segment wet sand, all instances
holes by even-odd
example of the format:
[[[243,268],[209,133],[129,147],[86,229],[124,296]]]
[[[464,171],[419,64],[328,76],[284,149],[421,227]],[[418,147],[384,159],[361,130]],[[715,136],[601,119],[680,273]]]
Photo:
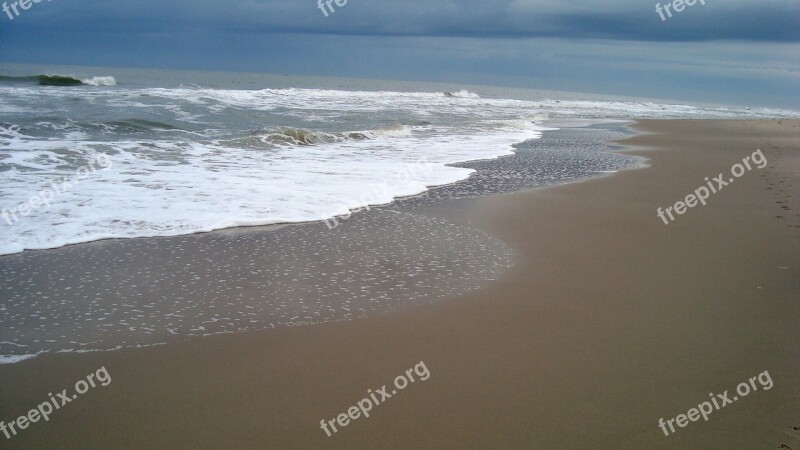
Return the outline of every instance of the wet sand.
[[[207,337],[155,347],[83,354],[47,354],[22,363],[0,366],[0,420],[9,421],[104,365],[112,379],[110,386],[92,389],[51,416],[49,423],[36,422],[8,441],[1,435],[2,448],[378,448],[755,448],[800,447],[800,388],[800,176],[800,121],[644,121],[637,126],[647,133],[625,141],[634,153],[649,158],[651,167],[578,183],[513,194],[452,201],[440,206],[420,206],[413,212],[490,233],[515,250],[515,266],[483,288],[443,303],[424,305],[370,319]],[[656,216],[656,208],[673,204],[760,147],[770,164],[747,174],[667,226]],[[430,371],[430,379],[412,384],[329,438],[320,428],[320,419],[330,420],[422,360]],[[659,418],[669,419],[728,389],[767,370],[775,386],[757,391],[666,437],[658,427]]]

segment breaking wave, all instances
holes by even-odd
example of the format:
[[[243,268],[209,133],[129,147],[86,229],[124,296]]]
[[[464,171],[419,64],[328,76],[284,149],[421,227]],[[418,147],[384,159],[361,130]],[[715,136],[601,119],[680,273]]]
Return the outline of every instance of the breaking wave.
[[[375,130],[349,131],[335,133],[288,127],[284,127],[256,132],[249,136],[241,138],[225,140],[219,142],[223,145],[236,147],[255,148],[266,146],[309,146],[341,142],[373,140],[383,137],[395,137],[410,136],[413,128],[400,124]]]
[[[93,86],[115,86],[116,82],[115,78],[111,76],[101,76],[83,79],[76,78],[68,76],[56,75],[35,75],[33,76],[0,76],[0,82],[19,83],[35,84],[43,86],[60,86],[65,87],[86,85]]]
[[[479,98],[481,97],[477,94],[473,93],[466,90],[459,90],[461,91],[453,92],[444,92],[445,97],[464,98]]]

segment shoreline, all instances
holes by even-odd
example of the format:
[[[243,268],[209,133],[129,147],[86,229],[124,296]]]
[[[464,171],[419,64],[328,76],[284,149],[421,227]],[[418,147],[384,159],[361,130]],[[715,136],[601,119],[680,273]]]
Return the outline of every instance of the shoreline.
[[[0,328],[7,324],[10,332],[0,334],[0,352],[14,358],[1,358],[4,363],[35,354],[113,350],[163,344],[200,336],[339,321],[395,310],[397,294],[429,302],[480,287],[480,280],[493,280],[511,256],[509,250],[485,232],[454,226],[444,218],[439,224],[414,212],[422,206],[435,208],[458,198],[472,198],[577,182],[610,174],[592,169],[641,167],[641,162],[617,155],[611,151],[618,146],[601,139],[632,135],[615,120],[609,124],[595,121],[549,131],[547,136],[516,144],[514,154],[491,159],[475,160],[454,165],[475,171],[466,179],[432,188],[422,194],[399,198],[389,204],[369,207],[349,217],[323,221],[252,227],[241,227],[169,237],[111,239],[7,256],[0,268],[0,280],[6,278],[5,296],[13,317],[0,318]],[[302,288],[303,296],[290,292],[289,285],[298,281],[325,286],[341,284],[342,277],[356,283],[363,270],[356,268],[357,261],[343,264],[339,255],[349,253],[354,242],[366,249],[397,226],[406,234],[378,252],[384,258],[391,254],[403,264],[389,270],[381,260],[375,260],[371,281],[350,287],[348,292],[361,291],[373,296],[355,305],[331,288]],[[68,323],[87,324],[92,330],[49,332],[50,324]],[[24,273],[42,273],[60,281],[45,283],[40,278],[22,283]],[[15,328],[18,324],[34,320],[38,326],[38,344],[28,327]],[[97,272],[90,283],[67,272]],[[197,263],[198,257],[216,254],[213,262]],[[152,316],[156,315],[188,317],[180,321]],[[237,298],[242,307],[237,308],[223,299]],[[557,178],[552,173],[578,163]],[[230,322],[223,327],[216,326],[218,316]],[[427,242],[405,245],[421,235]],[[117,340],[106,338],[111,330],[122,337]],[[135,255],[134,262],[119,258],[123,255]],[[234,280],[226,267],[236,267]],[[413,273],[426,264],[426,273]],[[105,268],[122,264],[121,271]],[[192,314],[206,317],[195,319],[191,330]],[[398,255],[397,247],[412,256]],[[53,341],[53,346],[42,346],[44,340]],[[267,297],[275,301],[263,302],[257,298]],[[458,270],[458,275],[440,275]],[[462,249],[455,253],[446,246]],[[68,346],[63,336],[72,338]],[[391,214],[403,214],[402,220]],[[183,267],[176,275],[174,267]],[[26,355],[18,354],[25,347]]]
[[[33,407],[47,390],[69,385],[100,366],[107,367],[114,383],[7,442],[10,446],[88,448],[152,446],[342,448],[409,445],[408,436],[419,447],[475,447],[522,446],[538,448],[757,448],[800,443],[789,427],[800,425],[799,390],[800,331],[796,330],[800,236],[800,219],[779,211],[800,212],[798,189],[800,126],[799,121],[642,121],[636,126],[651,132],[626,139],[624,152],[646,157],[650,167],[543,189],[416,206],[416,214],[489,233],[515,250],[515,265],[479,289],[448,300],[360,320],[190,339],[165,346],[81,355],[49,354],[18,364],[0,365],[3,382],[0,418],[10,419]],[[656,208],[683,198],[706,177],[723,170],[761,146],[770,163],[764,171],[752,173],[667,227],[656,217]],[[430,379],[390,399],[367,420],[360,419],[329,438],[319,428],[319,419],[333,416],[422,360],[430,371]],[[674,416],[766,369],[773,376],[774,388],[756,393],[665,439],[657,420]]]

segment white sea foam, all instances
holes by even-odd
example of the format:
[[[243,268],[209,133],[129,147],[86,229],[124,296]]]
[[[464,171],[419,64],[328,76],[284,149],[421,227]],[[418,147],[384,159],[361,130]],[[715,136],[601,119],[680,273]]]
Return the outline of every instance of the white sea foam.
[[[3,238],[0,253],[11,253],[27,249],[42,249],[112,237],[165,236],[215,230],[228,227],[321,220],[362,205],[364,194],[377,186],[388,186],[386,198],[374,199],[377,203],[389,203],[393,197],[418,194],[430,186],[451,183],[467,177],[472,170],[445,166],[454,162],[495,157],[512,153],[511,144],[540,137],[542,128],[529,122],[526,128],[519,123],[493,124],[482,131],[434,130],[417,135],[410,130],[375,132],[372,139],[338,141],[305,147],[291,146],[279,147],[265,156],[262,152],[224,146],[217,143],[152,143],[145,153],[135,141],[113,142],[117,155],[111,156],[112,167],[90,174],[72,189],[54,198],[50,207],[39,208],[12,224],[0,223]],[[45,189],[53,179],[49,176],[30,177],[30,172],[13,170],[3,174],[2,208],[10,209],[28,193]],[[17,143],[26,149],[25,158],[14,152],[2,162],[20,167],[41,169],[44,165],[33,162],[59,158],[47,148],[64,142]],[[413,178],[395,176],[421,160],[425,160],[426,172],[412,171]],[[153,152],[180,155],[179,161],[166,162],[149,158]],[[79,147],[88,153],[101,142],[82,142]]]

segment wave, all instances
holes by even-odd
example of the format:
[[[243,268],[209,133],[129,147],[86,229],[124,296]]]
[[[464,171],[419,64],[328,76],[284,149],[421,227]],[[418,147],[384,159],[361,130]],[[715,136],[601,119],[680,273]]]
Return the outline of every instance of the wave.
[[[95,86],[116,86],[116,79],[112,76],[97,76],[99,77],[94,77],[86,79],[81,79],[81,82],[86,85]]]
[[[154,130],[175,130],[186,131],[181,128],[167,123],[165,123],[142,119],[129,119],[117,121],[105,122],[104,121],[103,126],[109,127],[114,131],[123,131],[142,132]]]
[[[409,136],[413,130],[410,126],[398,124],[373,130],[355,131],[348,131],[336,133],[317,131],[298,128],[286,127],[256,132],[249,136],[241,138],[220,141],[221,145],[241,148],[260,148],[264,146],[310,146],[322,144],[339,142],[372,140],[384,137],[394,137]]]
[[[75,78],[70,76],[54,75],[36,75],[32,76],[0,76],[0,82],[35,84],[43,86],[56,86],[65,87],[86,85],[93,86],[115,86],[116,82],[115,78],[111,76],[101,76],[83,79]]]
[[[37,75],[33,76],[12,77],[6,76],[0,77],[0,81],[23,83],[31,83],[46,86],[75,86],[83,84],[81,80],[71,77],[56,75]]]
[[[473,93],[466,90],[459,90],[461,91],[453,92],[444,92],[444,96],[446,97],[463,98],[479,98],[481,97],[477,94]]]

